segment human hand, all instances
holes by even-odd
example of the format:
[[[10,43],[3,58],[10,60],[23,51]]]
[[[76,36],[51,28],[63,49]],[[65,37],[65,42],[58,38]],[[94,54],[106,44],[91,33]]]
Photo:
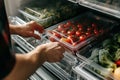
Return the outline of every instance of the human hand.
[[[52,62],[58,62],[59,61],[64,57],[63,54],[65,51],[65,49],[57,42],[51,42],[49,43],[48,43],[41,45],[35,48],[37,49],[33,50],[40,55],[39,56],[45,61]],[[41,52],[41,53],[40,54],[40,52]]]
[[[43,27],[39,25],[39,24],[34,21],[31,21],[21,27],[22,28],[20,32],[20,36],[21,35],[25,37],[33,37],[37,39],[40,39],[40,36],[37,34],[35,34],[35,30],[39,32],[39,33],[43,33],[44,31]]]
[[[40,25],[34,21],[31,21],[27,23],[22,25],[16,25],[18,26],[14,25],[10,25],[10,27],[11,33],[21,35],[19,36],[28,37],[33,37],[37,39],[40,39],[40,36],[37,34],[35,34],[35,31],[39,31],[37,32],[42,33],[44,32],[44,28]]]

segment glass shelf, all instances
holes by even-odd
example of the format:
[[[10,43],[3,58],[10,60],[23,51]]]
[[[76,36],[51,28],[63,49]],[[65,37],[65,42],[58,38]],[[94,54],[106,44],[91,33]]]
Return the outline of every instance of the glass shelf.
[[[120,18],[120,0],[68,0],[72,2],[75,1],[77,1],[75,2],[83,6],[90,8],[94,10],[99,11],[106,14],[113,16],[117,18]]]

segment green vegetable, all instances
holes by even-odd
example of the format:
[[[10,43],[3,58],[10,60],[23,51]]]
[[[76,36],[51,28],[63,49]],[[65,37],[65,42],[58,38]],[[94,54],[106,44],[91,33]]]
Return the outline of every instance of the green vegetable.
[[[116,64],[113,62],[112,62],[110,58],[111,58],[109,54],[109,51],[104,49],[100,49],[102,50],[99,50],[99,63],[103,66],[107,68],[111,68],[115,69],[116,68]]]
[[[120,48],[118,49],[117,50],[115,54],[114,61],[116,61],[120,59]]]
[[[119,44],[117,44],[115,40],[111,39],[107,39],[103,42],[102,46],[103,44],[103,48],[109,51],[109,55],[111,55],[112,60],[114,60],[115,54],[118,48],[119,48]]]
[[[119,44],[120,42],[120,33],[118,33],[114,35],[114,40],[118,42]]]
[[[103,41],[102,45],[103,47],[107,47],[108,45],[112,44],[112,40],[111,39],[107,39]]]

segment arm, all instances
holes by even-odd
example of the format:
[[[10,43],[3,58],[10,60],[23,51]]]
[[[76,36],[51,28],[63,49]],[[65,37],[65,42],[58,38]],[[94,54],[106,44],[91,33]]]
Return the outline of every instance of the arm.
[[[49,43],[41,45],[37,47],[32,51],[27,54],[16,54],[16,63],[12,71],[4,80],[27,80],[28,77],[34,73],[36,69],[42,65],[45,61],[52,62],[56,62],[60,61],[63,57],[63,54],[61,54],[65,51],[64,48],[59,45],[59,43],[55,42],[51,42],[53,43]]]

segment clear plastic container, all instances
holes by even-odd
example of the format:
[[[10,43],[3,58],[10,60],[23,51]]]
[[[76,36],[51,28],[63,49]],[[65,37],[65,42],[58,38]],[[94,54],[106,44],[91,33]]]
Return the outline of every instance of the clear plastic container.
[[[84,62],[79,65],[75,66],[72,68],[74,72],[75,72],[77,76],[77,80],[82,80],[80,79],[87,80],[114,80],[114,78],[111,74],[113,73],[110,73],[110,71],[100,66],[93,62],[86,61]]]
[[[30,3],[26,3],[28,4],[24,5],[25,7],[18,11],[23,14],[24,17],[28,20],[34,20],[38,22],[44,26],[45,28],[50,27],[50,26],[59,22],[70,18],[79,14],[81,11],[79,11],[80,8],[78,4],[74,4],[68,1],[64,0],[56,0],[52,1],[46,0],[42,1],[42,4],[41,2],[36,0],[32,0],[32,4]]]
[[[32,10],[32,9],[30,9],[31,10],[31,13],[33,13],[33,14],[28,13],[22,10],[19,10],[20,13],[23,14],[26,20],[29,21],[33,20],[41,24],[43,27],[47,28],[48,27],[52,24],[53,21],[53,16],[50,16],[45,18],[41,18],[37,16],[40,16],[40,14],[38,12]],[[34,14],[34,15],[33,15]]]
[[[104,18],[89,12],[85,13],[72,19],[62,22],[47,29],[48,31],[47,30],[48,36],[49,36],[51,41],[58,41],[62,44],[69,50],[75,52],[73,51],[77,51],[87,45],[94,41],[97,38],[105,33],[106,33],[111,30],[115,26],[115,22],[110,20],[108,20]]]
[[[116,32],[115,33],[111,33],[111,35],[110,35],[104,40],[100,42],[94,42],[94,43],[87,46],[82,49],[76,53],[76,56],[80,59],[81,59],[87,63],[87,64],[94,65],[91,63],[93,63],[96,65],[94,66],[96,70],[98,68],[99,72],[104,71],[101,73],[99,73],[97,74],[102,74],[104,72],[106,72],[106,70],[107,70],[111,77],[114,78],[115,73],[116,69],[120,67],[120,63],[119,65],[120,59],[120,52],[119,54],[120,48],[120,33]],[[86,64],[85,65],[81,65],[81,66],[85,66]],[[120,79],[116,79],[114,80],[118,80]],[[98,67],[99,65],[101,67]],[[119,71],[118,74],[120,73]]]

